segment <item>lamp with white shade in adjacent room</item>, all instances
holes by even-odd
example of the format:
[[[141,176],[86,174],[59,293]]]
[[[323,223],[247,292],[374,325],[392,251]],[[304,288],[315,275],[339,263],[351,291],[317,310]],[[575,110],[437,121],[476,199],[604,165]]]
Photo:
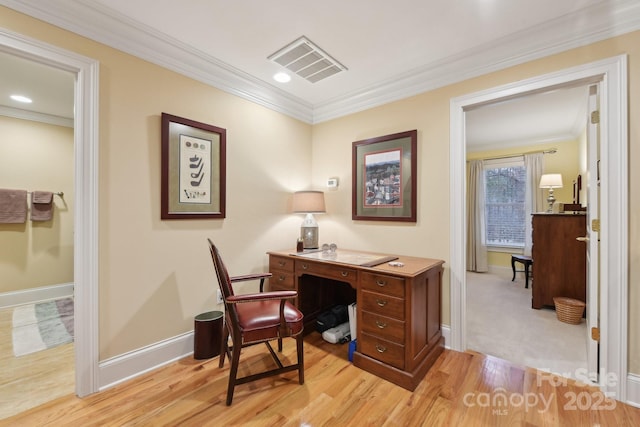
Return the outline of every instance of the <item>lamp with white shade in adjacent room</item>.
[[[555,201],[555,198],[553,194],[554,188],[563,188],[562,175],[560,174],[545,174],[541,176],[539,188],[547,188],[549,193],[547,199],[548,204],[547,213],[552,213],[553,209],[553,205]]]
[[[319,234],[318,225],[313,215],[315,213],[326,213],[325,206],[324,193],[320,191],[299,191],[294,193],[293,198],[293,212],[306,214],[305,218],[301,226],[301,237],[303,240],[303,249],[316,249],[319,247],[318,240]]]

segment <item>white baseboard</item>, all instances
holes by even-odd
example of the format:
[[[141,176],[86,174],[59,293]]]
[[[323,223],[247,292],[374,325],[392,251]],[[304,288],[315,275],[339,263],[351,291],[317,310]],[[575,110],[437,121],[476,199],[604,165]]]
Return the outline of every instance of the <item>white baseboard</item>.
[[[100,362],[98,370],[98,381],[99,391],[106,389],[155,369],[173,362],[180,359],[188,356],[193,353],[194,345],[194,333],[192,331],[116,357]]]
[[[65,284],[53,285],[17,291],[8,292],[0,294],[0,309],[20,305],[34,303],[41,301],[73,296],[74,294],[74,283],[67,283]]]
[[[449,325],[441,325],[441,329],[442,335],[443,336],[445,340],[444,345],[446,349],[450,349],[450,336],[451,330]]]
[[[194,335],[192,331],[170,339],[103,361],[99,363],[99,390],[101,391],[136,377],[152,370],[168,364],[192,354],[194,346]],[[442,334],[445,339],[445,348],[450,348],[448,344],[450,337],[450,327],[446,325],[441,325]]]
[[[134,378],[152,370],[171,363],[182,358],[189,356],[193,353],[194,335],[192,331],[175,337],[104,361],[99,363],[99,390],[102,391],[123,382]],[[640,375],[628,374],[627,381],[627,396],[626,403],[636,407],[640,407]],[[445,348],[450,349],[450,334],[451,330],[449,325],[441,325],[442,336],[445,340]]]
[[[629,373],[627,376],[627,390],[626,403],[633,406],[640,408],[640,375],[633,374]]]

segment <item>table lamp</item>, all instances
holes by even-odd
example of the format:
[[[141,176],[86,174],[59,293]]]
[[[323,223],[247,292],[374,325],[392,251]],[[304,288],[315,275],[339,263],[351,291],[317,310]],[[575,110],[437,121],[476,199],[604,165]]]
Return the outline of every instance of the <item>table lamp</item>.
[[[545,174],[541,176],[539,188],[548,188],[548,195],[547,200],[548,204],[547,213],[552,213],[553,209],[553,205],[555,201],[555,198],[553,194],[554,188],[562,188],[563,186],[562,178],[561,174]]]
[[[315,213],[325,213],[324,193],[320,191],[299,191],[294,193],[293,198],[293,212],[306,214],[305,218],[301,226],[301,234],[300,236],[303,240],[303,249],[315,249],[319,248],[318,239],[319,234],[318,225],[313,215]]]

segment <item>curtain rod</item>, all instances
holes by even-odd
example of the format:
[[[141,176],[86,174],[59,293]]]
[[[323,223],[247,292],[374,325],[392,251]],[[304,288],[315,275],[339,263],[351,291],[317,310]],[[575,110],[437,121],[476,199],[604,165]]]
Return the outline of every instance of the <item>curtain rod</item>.
[[[551,149],[541,150],[535,150],[522,153],[518,153],[506,155],[496,156],[487,158],[475,159],[472,160],[494,160],[506,158],[517,157],[523,156],[529,154],[541,153],[544,154],[553,154],[557,152],[557,148],[549,148]],[[467,160],[468,163],[471,160]]]

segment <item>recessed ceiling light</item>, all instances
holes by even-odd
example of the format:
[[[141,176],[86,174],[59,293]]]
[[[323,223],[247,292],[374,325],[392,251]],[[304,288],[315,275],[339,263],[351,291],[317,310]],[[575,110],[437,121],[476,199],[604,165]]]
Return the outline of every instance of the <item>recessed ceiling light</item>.
[[[10,98],[16,101],[24,103],[32,103],[32,100],[29,98],[25,96],[19,95],[11,95]]]
[[[277,73],[273,76],[274,80],[275,80],[281,83],[285,83],[290,81],[291,79],[291,77],[287,74],[283,72],[278,72],[280,73]]]

